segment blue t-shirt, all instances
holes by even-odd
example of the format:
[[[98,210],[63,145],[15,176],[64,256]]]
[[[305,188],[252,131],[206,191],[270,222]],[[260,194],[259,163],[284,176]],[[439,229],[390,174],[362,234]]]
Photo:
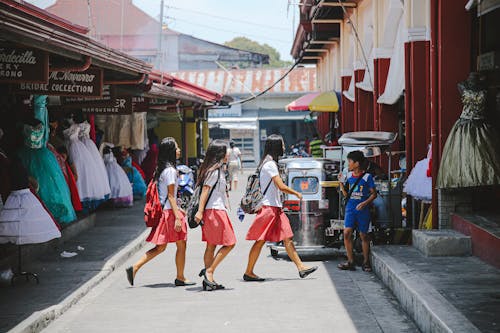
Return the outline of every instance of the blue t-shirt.
[[[358,204],[367,200],[371,196],[370,190],[375,188],[374,180],[372,175],[366,172],[363,177],[358,183],[352,192],[351,196],[348,202],[347,201],[346,209],[355,209]],[[352,188],[358,179],[358,177],[355,177],[352,172],[349,172],[347,176],[347,181],[349,185],[349,189],[347,190],[348,194],[351,188]],[[365,207],[365,209],[369,209],[369,207]]]

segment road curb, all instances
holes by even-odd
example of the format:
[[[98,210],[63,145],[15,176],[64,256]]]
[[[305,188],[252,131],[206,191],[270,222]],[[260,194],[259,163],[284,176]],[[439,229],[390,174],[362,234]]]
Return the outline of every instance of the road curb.
[[[67,311],[98,285],[127,260],[145,246],[145,241],[150,229],[146,230],[133,240],[117,253],[109,257],[98,274],[85,283],[73,292],[58,304],[49,307],[43,310],[35,312],[29,317],[17,325],[8,332],[12,333],[36,333],[40,332],[47,327],[50,323],[58,318]]]

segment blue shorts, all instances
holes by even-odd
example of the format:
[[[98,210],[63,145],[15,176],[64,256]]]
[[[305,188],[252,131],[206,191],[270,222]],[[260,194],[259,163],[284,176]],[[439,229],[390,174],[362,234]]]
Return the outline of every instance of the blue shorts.
[[[366,208],[359,211],[354,208],[351,208],[346,210],[344,222],[344,227],[347,228],[358,229],[362,233],[367,234],[369,229],[370,221],[370,210]]]

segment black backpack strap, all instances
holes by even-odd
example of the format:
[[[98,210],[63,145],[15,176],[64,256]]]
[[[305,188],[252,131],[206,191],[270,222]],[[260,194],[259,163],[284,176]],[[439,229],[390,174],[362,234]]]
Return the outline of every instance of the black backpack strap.
[[[270,181],[271,182],[269,182],[264,191],[264,192],[261,193],[263,194],[264,196],[267,192],[269,188],[273,181],[272,177]],[[265,163],[260,167],[262,168],[258,169],[259,173],[259,184],[260,182],[260,172],[261,170],[259,169],[262,169]],[[269,160],[268,162],[270,162]],[[273,162],[275,162],[274,160]]]
[[[354,190],[359,183],[362,178],[366,175],[366,172],[364,172],[356,181],[353,185],[351,189],[350,187],[347,197],[346,195],[346,203],[349,200]]]
[[[266,188],[262,194],[265,195],[267,192],[269,188],[273,181],[273,179],[271,179]]]

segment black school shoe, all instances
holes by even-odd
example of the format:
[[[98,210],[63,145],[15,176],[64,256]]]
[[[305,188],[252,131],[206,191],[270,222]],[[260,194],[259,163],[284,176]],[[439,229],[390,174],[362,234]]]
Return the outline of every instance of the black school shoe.
[[[194,282],[188,281],[188,282],[177,279],[175,279],[175,283],[174,281],[175,286],[191,286],[196,285],[196,282]]]
[[[317,270],[319,268],[316,266],[313,267],[305,270],[299,271],[299,275],[301,278],[305,278],[306,277]]]
[[[134,267],[128,267],[126,270],[127,279],[131,286],[134,286],[133,268]]]
[[[243,280],[249,282],[261,282],[265,281],[265,279],[257,276],[256,277],[252,277],[246,274],[243,275]]]

